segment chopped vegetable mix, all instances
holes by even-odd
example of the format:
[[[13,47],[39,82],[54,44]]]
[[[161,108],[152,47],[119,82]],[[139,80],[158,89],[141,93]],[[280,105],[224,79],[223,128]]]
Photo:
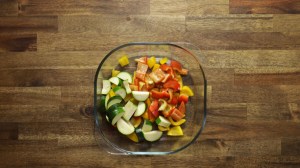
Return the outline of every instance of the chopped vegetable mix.
[[[143,56],[135,59],[136,65],[136,69],[133,74],[113,69],[111,73],[111,78],[103,81],[101,96],[100,109],[105,113],[107,120],[123,134],[133,141],[138,142],[145,140],[150,142],[159,140],[165,131],[167,136],[183,136],[184,134],[181,127],[186,121],[186,105],[189,101],[189,97],[195,95],[189,86],[183,85],[183,81],[181,75],[188,75],[188,70],[183,68],[181,64],[177,61],[166,58],[167,57],[161,58]],[[118,61],[121,67],[128,65],[129,61],[128,57],[124,54]]]

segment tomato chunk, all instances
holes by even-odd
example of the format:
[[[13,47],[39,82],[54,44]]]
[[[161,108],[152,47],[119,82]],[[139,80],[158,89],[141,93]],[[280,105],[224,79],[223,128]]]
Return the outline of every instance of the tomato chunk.
[[[165,73],[159,68],[149,74],[149,77],[156,83],[158,83],[162,81],[165,77]]]
[[[176,121],[178,121],[182,119],[184,116],[185,118],[185,114],[182,113],[176,108],[175,107],[171,114],[172,119]]]

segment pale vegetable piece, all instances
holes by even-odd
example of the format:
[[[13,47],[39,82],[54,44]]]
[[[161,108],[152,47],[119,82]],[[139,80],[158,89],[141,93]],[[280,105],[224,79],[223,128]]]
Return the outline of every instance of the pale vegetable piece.
[[[144,101],[148,98],[150,93],[146,91],[132,91],[132,94],[135,99],[139,101]]]

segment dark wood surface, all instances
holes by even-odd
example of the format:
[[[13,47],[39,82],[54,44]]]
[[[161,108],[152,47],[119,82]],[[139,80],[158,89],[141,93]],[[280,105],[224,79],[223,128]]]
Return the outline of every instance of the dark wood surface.
[[[0,167],[188,167],[300,167],[300,0],[294,0],[127,0],[101,1],[95,0],[88,1],[80,0],[55,0],[51,1],[33,0],[0,0]],[[208,80],[208,111],[207,124],[203,133],[193,145],[180,153],[174,155],[146,157],[110,155],[96,145],[93,135],[94,124],[93,119],[85,109],[93,103],[93,80],[96,68],[103,57],[107,52],[118,45],[133,41],[183,41],[190,42],[201,48],[205,57],[205,70]]]

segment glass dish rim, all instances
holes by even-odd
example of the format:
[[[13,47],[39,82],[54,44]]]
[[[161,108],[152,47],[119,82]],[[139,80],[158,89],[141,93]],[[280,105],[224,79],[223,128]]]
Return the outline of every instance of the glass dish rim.
[[[107,144],[108,144],[116,150],[126,155],[162,155],[173,154],[183,150],[195,142],[202,132],[206,124],[207,106],[207,81],[205,75],[205,74],[198,58],[192,52],[185,48],[177,44],[182,43],[183,43],[194,46],[195,47],[199,50],[201,50],[199,48],[190,43],[186,42],[131,42],[129,43],[123,44],[118,46],[113,49],[107,54],[104,57],[99,64],[96,71],[94,81],[94,106],[93,111],[95,119],[95,131],[100,131],[101,136],[105,141],[107,146]],[[187,52],[191,55],[198,61],[200,68],[204,81],[204,104],[203,109],[204,113],[203,117],[202,125],[198,132],[196,134],[191,141],[177,149],[172,151],[159,152],[150,152],[128,151],[121,148],[110,142],[103,134],[101,127],[99,123],[99,118],[97,110],[97,82],[99,73],[102,66],[108,57],[118,50],[122,48],[124,48],[128,46],[132,46],[134,45],[167,45],[176,47],[181,49]],[[96,139],[96,135],[94,135],[95,137]]]

